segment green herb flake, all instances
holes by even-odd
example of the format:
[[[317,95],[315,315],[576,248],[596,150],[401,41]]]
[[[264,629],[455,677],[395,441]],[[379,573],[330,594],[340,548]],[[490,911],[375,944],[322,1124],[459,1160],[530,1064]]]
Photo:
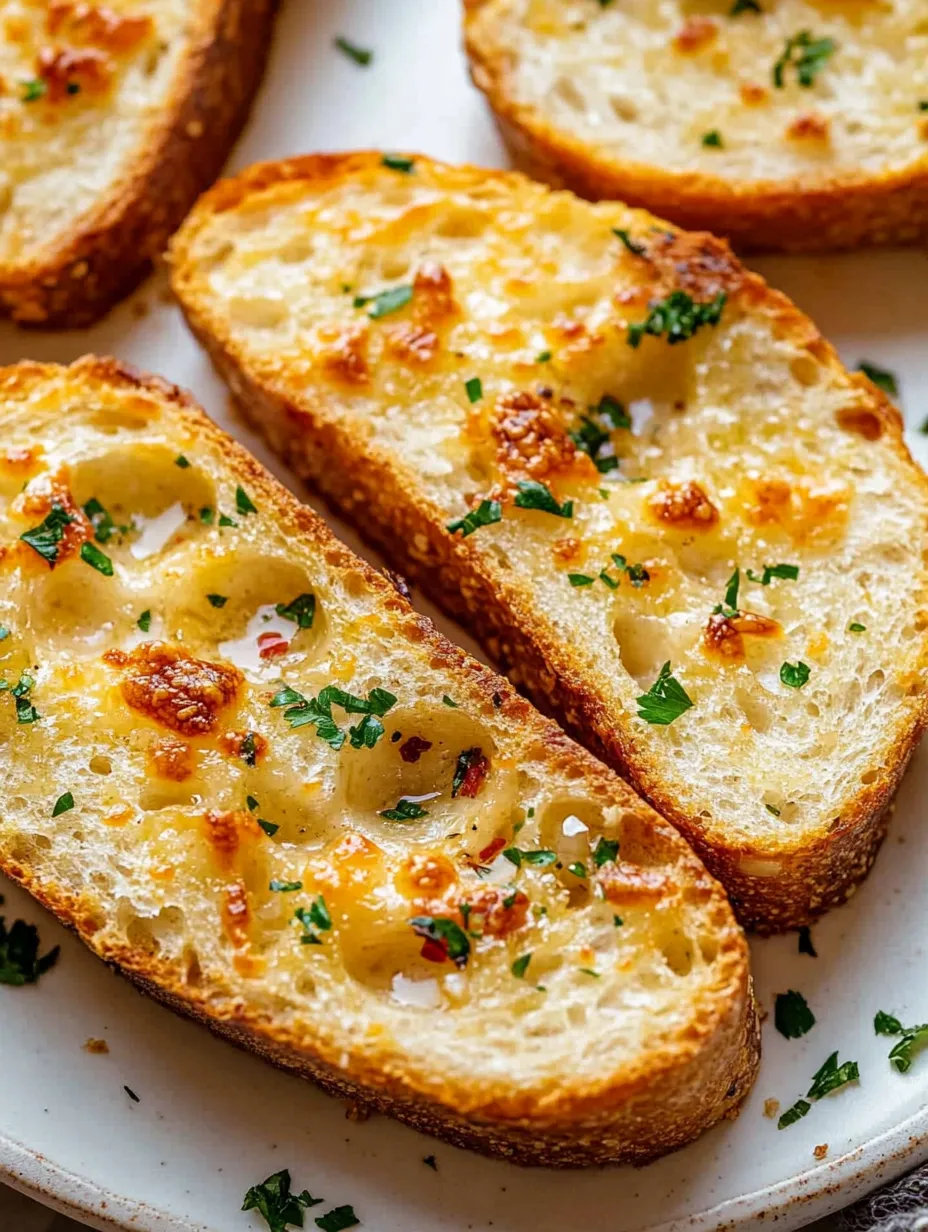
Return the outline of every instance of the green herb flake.
[[[787,1039],[801,1038],[815,1025],[816,1019],[802,994],[793,990],[777,995],[775,1002],[775,1024],[777,1031]]]
[[[237,511],[240,515],[245,516],[258,513],[257,508],[241,485],[236,487],[235,502]],[[220,524],[223,524],[220,518]]]
[[[843,1063],[839,1066],[837,1062],[838,1052],[834,1051],[826,1060],[814,1076],[810,1088],[806,1094],[806,1098],[816,1100],[850,1083],[859,1079],[859,1070],[858,1063],[852,1061]]]
[[[692,338],[702,326],[719,324],[726,301],[726,294],[721,292],[708,302],[696,302],[683,290],[675,290],[663,300],[652,305],[645,321],[628,326],[627,343],[636,349],[645,335],[657,337],[665,335],[668,344],[674,345]]]
[[[644,256],[648,250],[645,245],[632,240],[627,230],[620,228],[612,228],[613,233],[623,244],[628,251],[634,255],[639,256]]]
[[[272,837],[277,833],[280,828],[279,824],[267,820],[262,818],[258,818],[257,823],[264,833],[270,837]]]
[[[782,563],[774,565],[765,565],[761,574],[757,574],[748,568],[746,575],[750,581],[763,586],[769,585],[772,579],[797,580],[799,576],[799,566],[791,564]]]
[[[928,112],[928,99],[921,99],[917,105],[917,109],[921,112]]]
[[[150,609],[145,609],[140,615],[136,623],[138,628],[143,632],[148,633],[151,627],[152,614]]]
[[[30,694],[35,682],[30,673],[23,671],[17,684],[9,690],[13,698],[18,724],[24,725],[33,723],[39,720],[41,716],[30,700]],[[6,681],[0,681],[0,691],[10,688]]]
[[[613,925],[616,927],[621,927],[625,921],[619,915],[615,914],[613,916]]]
[[[576,573],[567,574],[571,587],[581,587],[590,586],[595,583],[596,578],[584,574]]]
[[[383,166],[389,169],[403,173],[408,174],[413,172],[415,164],[414,158],[392,154],[385,154],[381,161]]]
[[[818,956],[813,944],[811,936],[811,929],[807,926],[802,926],[798,931],[798,952],[815,958]]]
[[[552,358],[552,353],[550,350],[546,350],[539,353],[536,357],[535,362],[539,364],[549,363]]]
[[[353,43],[343,36],[337,36],[334,40],[334,47],[360,67],[367,67],[371,64],[374,54],[372,50],[363,48]]]
[[[360,1221],[356,1215],[351,1205],[342,1205],[328,1212],[324,1216],[315,1218],[316,1225],[323,1232],[341,1232],[359,1225]]]
[[[118,527],[103,505],[95,498],[91,498],[83,507],[83,511],[94,529],[94,537],[98,543],[105,544],[114,536],[128,534],[132,528],[128,525]]]
[[[607,839],[601,836],[598,841],[593,854],[594,863],[597,868],[601,868],[608,863],[613,863],[617,861],[619,853],[619,841]]]
[[[176,456],[175,465],[181,469],[186,469],[192,465],[187,458],[183,454]]]
[[[568,519],[573,517],[573,502],[569,501],[559,504],[547,486],[539,481],[531,480],[522,480],[517,483],[518,492],[513,502],[517,508],[541,511],[557,517]]]
[[[420,819],[428,815],[428,811],[417,802],[403,796],[394,807],[381,811],[379,815],[388,820],[402,822]]]
[[[879,1010],[874,1019],[874,1030],[876,1034],[901,1037],[889,1053],[890,1064],[900,1073],[905,1073],[910,1069],[915,1056],[928,1042],[928,1024],[906,1027],[894,1016]]]
[[[737,611],[738,607],[738,598],[740,583],[740,569],[736,568],[728,581],[725,593],[724,603],[727,608],[733,611]]]
[[[94,544],[88,541],[83,543],[80,550],[80,559],[106,577],[113,577],[114,569],[111,559]]]
[[[866,632],[866,626],[861,623],[855,621],[850,623],[847,627],[849,632],[857,633]]]
[[[493,500],[483,499],[477,507],[469,512],[462,518],[447,524],[446,529],[451,534],[461,531],[462,538],[467,537],[478,529],[502,521],[502,508],[500,502]]]
[[[207,506],[199,509],[198,515],[202,524],[207,525],[213,524],[215,517],[215,510],[211,507]]]
[[[403,285],[387,289],[372,296],[356,296],[353,301],[354,308],[358,308],[370,305],[368,316],[372,319],[378,319],[397,311],[409,304],[413,297],[413,285]]]
[[[639,707],[638,717],[653,725],[670,725],[694,704],[683,687],[671,673],[671,664],[668,660],[662,667],[658,676],[647,693],[636,698]]]
[[[206,597],[211,606],[215,608],[220,609],[224,607],[228,600],[229,597],[214,593],[209,593]]]
[[[757,0],[734,0],[729,15],[733,17],[748,12],[759,14],[763,12],[761,7]]]
[[[469,379],[465,383],[465,388],[469,402],[474,404],[481,400],[483,395],[482,383],[480,377],[474,377]]]
[[[384,727],[379,720],[395,705],[397,698],[386,690],[378,688],[372,690],[367,699],[355,696],[334,685],[325,686],[316,698],[307,698],[287,685],[283,685],[270,702],[272,708],[286,707],[284,717],[292,730],[314,724],[318,736],[336,750],[341,748],[347,738],[332,716],[332,705],[338,705],[348,713],[368,716],[366,721],[351,728],[349,733],[353,748],[373,747],[384,733]]]
[[[458,708],[458,703],[455,702],[449,695],[445,694],[442,698],[442,704],[450,708]]]
[[[803,687],[810,677],[811,669],[803,661],[798,661],[795,665],[785,661],[780,667],[779,676],[782,683],[788,687],[798,689]]]
[[[781,810],[775,806],[766,802],[764,808],[772,815],[776,817],[781,816]]]
[[[470,955],[471,946],[467,934],[455,921],[445,917],[427,916],[412,917],[409,922],[415,934],[426,941],[426,949],[437,948],[451,961],[460,968],[465,967]]]
[[[0,985],[21,986],[34,983],[57,962],[61,948],[57,946],[39,958],[39,936],[36,927],[20,919],[15,921],[10,928],[6,928],[4,917],[0,916]]]
[[[712,148],[723,148],[723,140],[721,135],[717,128],[704,133],[701,138],[701,143],[703,147]]]
[[[300,924],[303,930],[300,939],[301,944],[311,945],[322,945],[322,939],[317,935],[321,932],[332,930],[332,919],[323,895],[319,894],[313,901],[309,908],[299,907],[294,912],[294,920]]]
[[[779,1117],[777,1125],[778,1130],[784,1129],[795,1123],[807,1115],[811,1108],[811,1104],[803,1099],[799,1099],[785,1112]]]
[[[579,861],[577,861],[568,865],[568,871],[579,879],[587,879],[588,874],[585,864]]]
[[[252,1187],[246,1193],[242,1207],[243,1211],[256,1210],[263,1216],[271,1232],[286,1232],[286,1228],[291,1225],[303,1228],[303,1212],[305,1208],[320,1204],[324,1200],[314,1198],[305,1190],[299,1194],[291,1194],[291,1179],[289,1170],[285,1169],[270,1176],[260,1184]]]
[[[35,77],[34,79],[26,80],[21,83],[22,88],[21,101],[27,103],[37,101],[44,97],[47,92],[47,85],[45,81]]]
[[[284,881],[274,878],[269,883],[269,890],[273,892],[293,892],[303,889],[302,881]]]
[[[516,978],[520,979],[524,978],[532,957],[532,952],[519,956],[512,964],[511,969],[512,975]]]
[[[593,969],[584,967],[579,969],[579,973],[595,978],[601,978],[601,974]]]
[[[59,796],[53,808],[52,817],[54,818],[73,809],[75,805],[73,795],[70,791],[68,791]]]
[[[809,30],[802,30],[797,34],[788,38],[783,51],[773,67],[772,74],[773,83],[776,88],[784,88],[786,69],[790,66],[795,67],[798,84],[802,87],[809,88],[814,84],[815,78],[835,51],[837,44],[830,38],[815,39]]]
[[[316,601],[314,594],[308,593],[302,593],[286,604],[281,603],[275,604],[275,611],[278,616],[294,622],[302,629],[308,629],[312,627],[315,615]]]
[[[897,377],[892,371],[881,368],[871,363],[861,360],[858,364],[858,370],[864,373],[872,383],[884,392],[893,397],[898,397],[899,389]]]
[[[53,503],[48,514],[41,524],[21,534],[19,538],[29,546],[48,563],[54,566],[58,558],[59,545],[64,535],[64,528],[74,522],[75,518],[71,515],[59,504]]]

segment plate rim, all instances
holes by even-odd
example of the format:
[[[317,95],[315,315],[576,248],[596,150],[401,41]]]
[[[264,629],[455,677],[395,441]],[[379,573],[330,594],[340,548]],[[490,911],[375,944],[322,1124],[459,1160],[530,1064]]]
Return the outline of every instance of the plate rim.
[[[756,1227],[757,1216],[775,1216],[787,1232],[841,1209],[928,1159],[928,1108],[923,1109],[833,1160],[779,1182],[683,1217],[637,1227],[634,1232],[735,1232]],[[77,1219],[100,1232],[218,1232],[217,1228],[187,1220],[113,1191],[54,1162],[46,1156],[0,1132],[0,1181],[55,1212]]]

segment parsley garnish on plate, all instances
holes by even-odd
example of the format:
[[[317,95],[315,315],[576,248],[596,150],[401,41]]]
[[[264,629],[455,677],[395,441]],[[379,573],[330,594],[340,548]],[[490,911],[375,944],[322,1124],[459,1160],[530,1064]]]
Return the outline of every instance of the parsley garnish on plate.
[[[313,1198],[306,1189],[299,1194],[291,1194],[291,1179],[289,1170],[283,1169],[247,1191],[242,1207],[243,1211],[256,1210],[263,1216],[271,1232],[284,1232],[289,1225],[303,1227],[303,1212],[305,1208],[320,1204],[324,1200]]]
[[[315,1218],[314,1222],[322,1232],[340,1232],[359,1225],[360,1221],[356,1215],[351,1205],[345,1205],[334,1208],[323,1216]]]
[[[334,40],[334,46],[345,56],[361,67],[366,67],[370,65],[373,59],[374,51],[358,46],[343,36],[337,36]]]
[[[691,339],[702,326],[719,324],[727,297],[723,291],[707,302],[697,302],[683,290],[674,290],[664,300],[652,305],[645,321],[628,325],[627,343],[636,349],[645,335],[659,337],[665,334],[668,344],[673,345]]]
[[[779,678],[784,685],[797,689],[802,688],[807,682],[810,677],[811,671],[808,665],[801,661],[797,661],[796,665],[785,661],[780,667]]]
[[[408,174],[413,172],[415,164],[414,158],[397,155],[385,154],[381,160],[384,167],[400,172]]]
[[[837,1065],[838,1052],[834,1051],[826,1060],[814,1076],[805,1098],[797,1100],[778,1120],[778,1129],[783,1129],[795,1123],[810,1112],[811,1103],[844,1086],[859,1079],[859,1068],[857,1062],[852,1061]]]
[[[874,1019],[874,1030],[876,1034],[901,1037],[889,1053],[890,1064],[900,1073],[907,1072],[911,1067],[915,1054],[923,1048],[928,1041],[928,1023],[906,1028],[896,1017],[879,1010]]]
[[[52,817],[54,818],[73,809],[75,805],[73,795],[70,791],[68,791],[59,796],[53,808]]]
[[[61,948],[57,946],[39,958],[39,937],[36,927],[20,919],[16,920],[8,930],[4,918],[0,915],[0,984],[19,986],[34,983],[57,962]]]
[[[470,942],[466,933],[454,920],[445,917],[427,916],[418,916],[410,919],[409,923],[416,935],[422,937],[425,942],[422,952],[424,957],[437,961],[447,958],[460,968],[466,966],[471,950]]]
[[[114,573],[114,567],[111,559],[93,543],[88,541],[81,544],[80,559],[106,577],[112,577]]]
[[[76,520],[59,504],[53,503],[47,516],[39,525],[24,532],[18,538],[29,545],[36,553],[53,566],[57,562],[59,550],[58,546],[64,535],[64,528]]]
[[[815,1024],[815,1017],[802,994],[793,990],[777,995],[775,1003],[775,1025],[780,1034],[789,1039],[803,1037]]]
[[[864,373],[869,379],[874,384],[884,392],[893,397],[897,397],[899,393],[898,380],[893,372],[879,367],[866,361],[861,360],[858,364],[858,370]]]
[[[275,605],[275,611],[278,616],[293,621],[302,629],[307,629],[312,627],[314,619],[316,603],[315,596],[309,593],[302,593],[287,604],[279,603]]]
[[[483,394],[481,378],[477,377],[469,378],[465,383],[465,388],[469,402],[474,404],[482,399]]]
[[[428,810],[422,808],[419,803],[403,796],[394,807],[381,811],[379,815],[388,820],[403,822],[411,820],[417,820],[428,815]]]
[[[568,500],[561,505],[556,499],[546,485],[538,481],[532,480],[520,480],[517,484],[518,491],[514,501],[515,507],[540,511],[562,518],[568,519],[573,517],[573,502]]]
[[[301,944],[322,945],[322,940],[317,933],[332,930],[332,919],[323,895],[319,894],[313,901],[309,908],[298,907],[294,913],[294,918],[302,927],[303,931],[300,938]]]
[[[236,489],[235,500],[237,512],[243,516],[251,514],[257,514],[258,510],[242,486],[240,484]],[[223,524],[220,519],[220,524]]]
[[[371,319],[379,319],[404,307],[412,300],[414,288],[408,284],[387,289],[372,296],[356,296],[353,301],[354,308],[359,308],[371,304],[368,315]]]
[[[662,667],[657,678],[647,693],[639,696],[636,700],[639,707],[638,717],[653,725],[670,725],[694,704],[683,687],[671,673],[671,664],[668,660]]]
[[[802,30],[797,34],[788,38],[783,51],[774,65],[772,72],[773,85],[777,88],[785,88],[785,72],[788,66],[795,67],[798,84],[802,87],[808,88],[812,86],[817,75],[824,67],[826,62],[836,50],[836,43],[830,38],[815,39],[809,30]]]
[[[500,522],[502,518],[502,508],[500,502],[493,500],[483,499],[477,507],[469,512],[462,518],[448,523],[446,527],[449,533],[454,534],[459,530],[462,534],[462,538],[466,537],[485,526]]]

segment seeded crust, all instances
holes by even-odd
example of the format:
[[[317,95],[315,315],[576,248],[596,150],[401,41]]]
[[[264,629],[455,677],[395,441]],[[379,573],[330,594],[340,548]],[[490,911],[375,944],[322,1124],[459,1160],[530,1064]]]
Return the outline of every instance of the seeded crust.
[[[768,933],[806,925],[849,896],[869,870],[886,830],[891,801],[926,721],[925,570],[919,550],[928,520],[926,480],[905,449],[899,412],[864,376],[845,373],[834,351],[802,313],[735,260],[726,244],[615,205],[590,206],[531,184],[518,175],[444,166],[422,157],[403,181],[381,168],[379,154],[316,156],[257,166],[206,194],[173,243],[174,286],[190,323],[246,414],[280,454],[403,571],[477,634],[496,662],[568,731],[615,768],[680,829],[726,888],[744,925]],[[550,417],[504,391],[561,387],[580,408],[627,385],[640,398],[682,364],[688,381],[708,382],[727,372],[729,351],[752,358],[705,398],[735,411],[703,430],[700,411],[661,411],[660,432],[685,432],[688,414],[696,415],[694,433],[660,460],[658,475],[713,473],[715,487],[741,483],[753,433],[770,444],[756,483],[766,502],[745,513],[728,494],[722,519],[701,487],[652,476],[661,436],[630,445],[649,482],[611,488],[620,521],[614,545],[639,541],[671,556],[654,566],[669,585],[689,589],[698,570],[715,579],[693,609],[706,628],[704,648],[658,654],[651,669],[626,677],[599,615],[590,623],[579,605],[612,601],[604,590],[567,588],[567,569],[595,572],[612,548],[574,523],[512,521],[509,478],[543,477],[562,493],[595,502],[588,457],[575,454],[561,429],[563,456],[552,466]],[[327,352],[316,368],[319,342],[289,325],[288,294],[320,318],[324,346],[352,311],[351,299],[315,276],[308,256],[291,293],[273,292],[274,322],[237,316],[265,311],[262,279],[249,260],[247,294],[236,283],[237,244],[272,254],[274,229],[283,228],[289,251],[299,252],[302,210],[325,198],[333,248],[354,225],[330,204],[342,193],[376,230],[375,209],[395,209],[405,188],[410,207],[384,224],[384,262],[391,269],[422,269],[418,246],[432,261],[440,243],[449,270],[490,250],[514,257],[535,241],[550,264],[543,275],[492,284],[500,303],[511,293],[511,311],[500,315],[498,352],[459,307],[456,339],[423,367],[392,358],[390,332],[406,328],[401,312],[366,326],[372,349],[384,330],[384,350],[360,379],[346,380]],[[624,345],[625,324],[675,288],[703,302],[728,295],[723,323],[678,347],[647,339],[637,351]],[[801,584],[776,583],[752,593],[749,618],[720,629],[709,616],[734,566],[765,563],[800,561]],[[685,683],[702,684],[702,699],[670,728],[649,728],[635,717],[635,700],[670,657]],[[614,591],[624,644],[678,636],[674,626],[651,618],[650,589]],[[869,524],[853,503],[867,490],[893,492],[900,513],[878,548],[866,545]],[[788,690],[775,678],[780,662],[808,657],[823,684],[817,721],[806,707],[812,693]],[[503,501],[504,521],[463,539],[446,528],[482,496]],[[560,246],[569,269],[568,302],[583,304],[581,263],[596,265],[588,317],[557,317]],[[739,437],[738,406],[750,398],[758,388],[748,441],[713,458],[698,433]],[[786,475],[808,499],[772,537],[765,523]],[[472,421],[484,405],[506,429],[489,464]],[[864,619],[856,612],[872,560],[890,568],[867,600],[881,608]],[[376,243],[348,245],[341,280],[358,264],[380,262]],[[559,340],[551,371],[537,366],[538,328]],[[604,246],[616,226],[647,250],[642,257]],[[723,657],[748,641],[762,658],[751,672]],[[793,771],[810,777],[806,805],[789,805]],[[845,456],[822,496],[824,439],[826,453]],[[483,398],[469,410],[463,382],[482,373]],[[893,696],[891,717],[859,692],[869,679],[879,698]],[[878,642],[855,642],[847,626],[870,622]],[[521,305],[537,286],[544,303],[537,319]],[[438,447],[431,445],[432,421],[450,427]],[[840,757],[817,744],[845,736]],[[654,518],[671,523],[654,546]],[[730,525],[739,540],[712,547]],[[524,327],[531,340],[520,349],[514,331]],[[351,344],[354,371],[366,352]],[[850,577],[861,578],[861,593],[845,589]],[[472,287],[454,284],[461,305]],[[444,235],[463,235],[459,251]],[[446,470],[433,469],[436,447]],[[784,797],[765,793],[780,782]]]
[[[722,6],[707,22],[724,33],[727,25],[752,41],[758,28],[782,26],[775,40],[781,48],[785,36],[810,26],[815,37],[838,34],[839,49],[813,89],[770,90],[769,75],[775,52],[767,48],[764,61],[733,65],[730,95],[737,100],[738,72],[748,73],[742,88],[760,90],[760,98],[740,108],[739,141],[751,144],[749,124],[784,93],[793,95],[781,109],[783,133],[758,129],[754,137],[755,168],[726,176],[712,172],[713,150],[701,150],[698,126],[687,135],[692,147],[692,166],[679,168],[642,155],[631,137],[620,151],[622,134],[602,135],[598,141],[551,117],[550,99],[520,96],[516,81],[522,59],[528,61],[535,49],[546,68],[558,54],[524,26],[528,13],[545,8],[528,0],[463,0],[465,41],[473,82],[485,93],[515,166],[533,177],[592,199],[618,199],[650,210],[684,227],[725,235],[741,251],[815,252],[879,245],[922,244],[928,235],[928,149],[928,127],[916,108],[924,90],[915,80],[894,106],[893,125],[903,115],[916,150],[894,158],[885,135],[882,159],[862,155],[859,166],[831,157],[827,125],[844,121],[837,98],[830,95],[828,76],[841,73],[839,26],[846,16],[853,30],[855,14],[839,14],[840,24],[817,6],[798,2],[790,19],[780,13],[732,18]],[[706,101],[701,77],[719,42],[717,37],[706,47],[665,47],[663,57],[651,60],[654,76],[675,75],[690,81],[691,101],[686,120]],[[583,93],[585,72],[597,66],[598,28],[625,19],[620,12],[602,12],[597,5],[577,4],[571,12],[589,23],[586,56],[565,53],[564,73]],[[764,165],[772,147],[781,144],[806,150],[806,160],[776,176]],[[620,95],[634,99],[634,86],[624,78],[622,63],[614,63],[611,76]],[[704,22],[678,3],[677,35]],[[706,112],[701,125],[707,130],[725,122]],[[554,22],[569,16],[563,6],[549,6]],[[888,7],[917,13],[917,6],[902,2]],[[879,26],[883,14],[876,12],[876,34],[883,41]],[[876,132],[877,116],[863,121]],[[887,21],[886,38],[892,40],[894,27]]]
[[[0,711],[4,739],[15,751],[0,774],[0,870],[26,888],[101,957],[153,996],[219,1034],[326,1089],[452,1142],[520,1163],[564,1167],[648,1159],[680,1146],[737,1109],[756,1073],[760,1043],[745,941],[721,889],[675,832],[613,775],[491,672],[445,640],[388,581],[338,543],[325,526],[174,387],[109,360],[86,357],[68,368],[27,363],[0,370],[0,423],[9,454],[0,454],[0,521],[5,549],[24,522],[17,466],[37,477],[52,466],[86,503],[85,488],[111,482],[144,503],[154,491],[141,474],[157,475],[157,487],[184,485],[195,507],[207,491],[218,510],[232,509],[240,486],[257,508],[225,528],[193,516],[162,556],[140,561],[110,539],[116,574],[103,578],[72,555],[28,570],[18,552],[2,552],[2,671],[13,675],[28,655],[40,721],[18,726],[10,700]],[[431,1008],[390,998],[370,949],[402,971],[415,958],[407,919],[389,922],[399,875],[426,854],[485,896],[502,892],[475,877],[460,852],[522,813],[521,844],[538,846],[551,801],[562,801],[618,836],[620,848],[604,893],[623,895],[626,934],[612,922],[613,903],[569,895],[552,871],[521,869],[518,884],[551,912],[515,928],[475,939],[466,978],[475,986]],[[274,688],[232,669],[215,642],[235,634],[236,605],[259,573],[258,602],[276,598],[274,578],[314,586],[317,621],[280,668],[289,682],[312,691],[331,678],[362,696],[374,681],[396,686],[407,755],[385,736],[375,749],[336,752],[306,729],[292,732],[268,702]],[[378,790],[383,773],[415,773],[423,742],[407,743],[420,709],[431,716],[424,734],[437,741],[443,726],[476,734],[493,758],[486,785],[474,799],[428,803],[459,822],[447,836],[382,822],[363,793]],[[332,922],[320,945],[307,945],[274,913],[310,901],[299,894],[267,893],[267,877],[335,877],[333,860],[346,850],[362,857],[349,882],[324,881]],[[567,924],[540,994],[509,971],[514,952],[532,936],[536,963],[546,929]],[[234,724],[267,740],[253,768],[242,767],[216,730]],[[607,947],[586,960],[601,967],[596,981],[557,964],[597,928]],[[155,628],[184,629],[174,654],[139,638],[135,617],[144,601]],[[272,836],[240,802],[250,790],[281,827]],[[87,604],[110,621],[89,646],[81,623]],[[61,585],[70,598],[70,618],[44,619]],[[221,578],[228,599],[218,616],[201,595]],[[51,804],[67,784],[75,807],[53,819]],[[178,733],[173,699],[197,725]],[[447,962],[427,969],[453,981],[461,975]],[[398,944],[395,966],[376,945]],[[528,816],[518,804],[529,797],[538,803]],[[132,581],[128,608],[118,588]],[[121,686],[136,671],[128,698]]]
[[[0,311],[22,325],[72,329],[92,324],[140,282],[199,193],[216,178],[243,125],[265,65],[277,0],[194,0],[184,18],[184,45],[168,82],[168,95],[151,108],[133,154],[115,165],[113,178],[92,206],[57,230],[49,224],[38,247],[32,244],[24,254],[0,260]],[[59,177],[66,192],[68,146],[62,150]]]

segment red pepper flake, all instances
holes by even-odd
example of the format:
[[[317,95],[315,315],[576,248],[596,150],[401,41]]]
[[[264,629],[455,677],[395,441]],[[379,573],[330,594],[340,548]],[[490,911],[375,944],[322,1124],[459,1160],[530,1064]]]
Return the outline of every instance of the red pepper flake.
[[[421,951],[421,956],[428,961],[438,963],[442,963],[446,961],[448,957],[447,948],[442,942],[432,939],[426,939],[423,944]]]
[[[501,836],[495,838],[482,850],[478,853],[478,860],[480,864],[488,864],[506,847],[506,839]]]
[[[257,642],[260,658],[267,659],[284,654],[289,650],[290,641],[278,632],[269,631],[260,634],[257,638]]]
[[[418,736],[414,735],[406,740],[399,748],[399,752],[404,762],[411,763],[416,763],[422,755],[432,747],[432,742]]]
[[[489,759],[484,756],[480,748],[472,748],[463,751],[458,757],[452,782],[452,797],[461,796],[473,799],[479,794],[486,780],[490,766]]]

